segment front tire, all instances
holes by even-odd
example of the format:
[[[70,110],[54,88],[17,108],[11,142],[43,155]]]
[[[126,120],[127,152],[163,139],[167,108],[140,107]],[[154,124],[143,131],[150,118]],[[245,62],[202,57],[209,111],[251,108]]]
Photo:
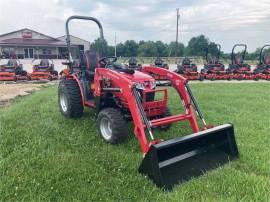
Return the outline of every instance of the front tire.
[[[167,105],[165,111],[163,115],[161,115],[161,119],[162,118],[168,117],[173,115],[172,114],[170,109]],[[169,124],[160,126],[159,127],[160,130],[164,130],[165,131],[170,129],[172,124]]]
[[[115,108],[105,108],[99,112],[97,120],[97,125],[100,136],[107,142],[114,144],[120,143],[127,139],[128,136],[127,123],[124,119],[124,118],[120,110]]]
[[[59,84],[58,91],[58,102],[61,113],[66,117],[71,118],[78,118],[82,116],[83,114],[83,107],[81,94],[80,89],[76,81],[74,80],[61,80]]]

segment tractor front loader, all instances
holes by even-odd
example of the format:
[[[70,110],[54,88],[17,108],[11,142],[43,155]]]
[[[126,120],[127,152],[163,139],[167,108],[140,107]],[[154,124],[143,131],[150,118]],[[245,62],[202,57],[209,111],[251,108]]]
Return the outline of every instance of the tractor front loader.
[[[74,71],[72,57],[69,51],[70,55],[67,69],[62,72],[65,74],[60,82],[58,94],[59,98],[59,108],[63,115],[70,118],[77,118],[83,115],[84,107],[89,107],[95,109],[97,130],[100,136],[107,142],[113,144],[120,143],[127,139],[129,132],[126,126],[130,120],[134,123],[133,133],[140,143],[143,159],[139,169],[140,174],[147,175],[157,186],[170,191],[174,185],[185,181],[195,176],[199,176],[206,171],[217,167],[239,156],[235,139],[233,125],[227,124],[215,127],[207,125],[189,86],[187,79],[179,75],[164,68],[159,68],[150,66],[144,67],[139,71],[128,68],[124,65],[117,63],[117,57],[102,57],[93,51],[86,51],[80,65],[80,71]],[[168,104],[168,95],[169,91],[165,88],[156,88],[155,79],[149,75],[153,74],[164,77],[171,82],[173,88],[178,92],[179,98],[179,105],[184,107],[184,114],[171,115]],[[184,134],[175,134],[176,138],[168,140],[156,139],[153,128],[169,128],[170,124],[186,120],[190,124],[193,134],[181,137]],[[67,20],[66,25],[68,50],[70,50],[69,22],[74,19],[90,20],[95,22],[98,26],[100,30],[100,37],[103,41],[103,31],[101,23],[96,19],[91,17],[73,16]],[[196,113],[204,126],[200,129],[196,117]],[[162,96],[156,97],[159,92]]]

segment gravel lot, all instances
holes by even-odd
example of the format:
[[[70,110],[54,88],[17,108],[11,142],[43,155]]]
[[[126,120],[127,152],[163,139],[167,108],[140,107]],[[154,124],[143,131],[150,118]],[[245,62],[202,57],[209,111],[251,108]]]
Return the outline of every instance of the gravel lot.
[[[12,99],[16,98],[18,96],[25,96],[30,94],[35,91],[41,89],[39,88],[45,85],[51,85],[55,84],[55,82],[51,82],[46,84],[42,83],[0,83],[0,107],[2,107],[6,106],[10,104]]]

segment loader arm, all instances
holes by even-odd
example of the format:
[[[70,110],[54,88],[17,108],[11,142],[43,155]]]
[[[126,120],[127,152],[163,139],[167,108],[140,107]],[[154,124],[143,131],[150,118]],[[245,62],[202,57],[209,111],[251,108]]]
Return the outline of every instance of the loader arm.
[[[185,113],[178,115],[174,115],[167,117],[158,119],[150,120],[152,121],[145,120],[144,112],[142,112],[140,104],[136,99],[136,95],[134,94],[134,90],[136,83],[132,82],[123,75],[118,72],[112,70],[101,68],[96,68],[95,81],[95,97],[102,97],[103,88],[101,84],[103,79],[113,81],[115,85],[119,88],[121,92],[125,97],[128,103],[128,107],[130,111],[134,124],[134,132],[135,136],[139,138],[141,149],[144,154],[148,152],[149,149],[152,144],[156,144],[158,141],[153,139],[151,132],[151,128],[149,131],[149,125],[154,126],[187,120],[188,120],[194,133],[199,131],[199,127],[192,107],[191,101],[192,101],[187,91],[186,86],[187,80],[183,77],[169,71],[165,69],[153,67],[142,68],[147,73],[153,73],[157,74],[161,76],[165,76],[172,82],[172,86],[176,89],[181,99],[183,105],[185,109]],[[149,142],[145,132],[146,127],[152,140]]]
[[[171,82],[172,88],[173,86],[178,93],[181,99],[183,106],[185,109],[185,113],[187,116],[190,123],[192,129],[194,133],[199,131],[199,129],[195,114],[194,113],[192,106],[192,102],[191,98],[192,98],[195,100],[192,94],[190,98],[190,96],[187,89],[188,88],[188,80],[182,76],[176,73],[163,68],[159,68],[150,66],[146,66],[142,68],[142,71],[148,74],[152,74],[164,77]],[[200,115],[200,109],[199,111],[198,109],[199,113]],[[196,101],[195,104],[196,106]]]

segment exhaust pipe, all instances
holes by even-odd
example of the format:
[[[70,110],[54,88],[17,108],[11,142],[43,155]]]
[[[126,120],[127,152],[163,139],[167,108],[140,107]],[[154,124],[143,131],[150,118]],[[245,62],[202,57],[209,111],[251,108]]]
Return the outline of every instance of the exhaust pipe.
[[[148,152],[145,156],[139,168],[140,173],[148,176],[157,186],[166,190],[171,190],[175,184],[181,183],[190,179],[201,175],[207,171],[218,167],[238,157],[239,155],[234,133],[234,129],[232,124],[225,124],[219,126],[182,137],[180,137],[165,141],[151,146]]]

